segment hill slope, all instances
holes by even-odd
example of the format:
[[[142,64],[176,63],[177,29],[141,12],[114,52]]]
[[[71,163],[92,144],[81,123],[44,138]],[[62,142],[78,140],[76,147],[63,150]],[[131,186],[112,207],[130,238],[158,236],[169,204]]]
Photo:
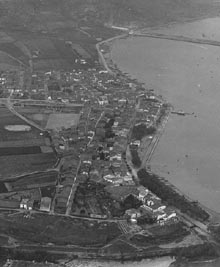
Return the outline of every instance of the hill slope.
[[[220,3],[213,0],[61,0],[63,1],[55,0],[2,0],[0,6],[0,25],[8,27],[26,27],[34,29],[37,28],[47,28],[48,24],[67,21],[72,25],[74,23],[81,24],[96,23],[101,23],[105,22],[122,24],[139,23],[149,26],[151,26],[174,21],[178,21],[206,16],[217,16],[220,11]]]

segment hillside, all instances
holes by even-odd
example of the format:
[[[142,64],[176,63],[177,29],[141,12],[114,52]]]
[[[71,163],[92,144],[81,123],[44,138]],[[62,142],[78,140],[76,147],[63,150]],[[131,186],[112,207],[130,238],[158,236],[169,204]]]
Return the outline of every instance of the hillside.
[[[182,20],[198,18],[202,16],[217,16],[220,11],[220,4],[213,0],[119,0],[60,0],[3,0],[0,5],[0,24],[4,27],[23,27],[31,29],[46,29],[52,27],[60,26],[64,22],[70,26],[77,24],[104,23],[104,22],[121,24],[126,25],[132,23],[139,24],[143,24],[146,26],[153,26],[174,21],[182,21]]]
[[[214,17],[220,15],[220,3],[213,0],[61,0],[0,0],[0,51],[4,52],[4,57],[0,55],[1,62],[0,69],[10,69],[14,67],[18,68],[16,60],[20,62],[22,67],[29,67],[28,73],[41,70],[46,71],[52,69],[68,69],[77,68],[76,60],[82,51],[89,56],[88,62],[88,66],[93,66],[96,59],[97,61],[97,52],[95,46],[98,40],[109,38],[118,34],[118,31],[104,27],[113,25],[117,26],[134,27],[149,27],[168,24],[174,22],[183,22],[189,20],[207,17]],[[75,52],[73,53],[72,47],[68,43],[74,44]],[[14,59],[14,64],[9,58],[5,58],[5,55]]]

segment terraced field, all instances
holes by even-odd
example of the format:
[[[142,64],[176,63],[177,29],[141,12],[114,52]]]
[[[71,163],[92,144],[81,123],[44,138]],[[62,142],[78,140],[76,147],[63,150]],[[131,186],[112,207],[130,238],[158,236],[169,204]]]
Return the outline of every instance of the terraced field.
[[[0,107],[0,167],[1,165],[0,174],[0,179],[11,178],[15,176],[19,176],[25,173],[41,171],[44,171],[54,166],[56,161],[56,155],[52,149],[49,137],[46,132],[43,133],[38,129],[28,124],[21,119],[15,115],[5,107]]]

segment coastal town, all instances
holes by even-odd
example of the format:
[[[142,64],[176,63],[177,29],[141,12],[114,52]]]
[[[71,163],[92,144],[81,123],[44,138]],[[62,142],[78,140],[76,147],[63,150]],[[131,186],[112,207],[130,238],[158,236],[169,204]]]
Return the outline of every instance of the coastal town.
[[[22,46],[21,51],[26,51],[24,57],[19,56],[19,66],[13,69],[1,70],[0,75],[0,243],[0,263],[8,267],[16,266],[18,260],[32,262],[39,262],[59,264],[77,259],[95,259],[124,261],[165,256],[195,260],[202,255],[206,260],[220,256],[219,244],[210,225],[212,214],[197,201],[186,196],[166,179],[154,173],[151,169],[151,159],[163,134],[171,113],[183,116],[185,112],[181,110],[176,110],[160,96],[155,94],[153,89],[122,72],[111,58],[111,44],[115,39],[131,37],[142,33],[134,26],[127,28],[109,24],[95,28],[74,26],[74,34],[81,40],[75,42],[68,31],[61,41],[42,30],[39,35],[42,39],[38,45],[44,47],[48,43],[59,46],[60,57],[68,63],[57,64],[58,60],[52,52],[49,60],[43,58],[44,51],[31,42],[28,53]],[[47,66],[39,67],[40,63]]]
[[[45,133],[40,133],[49,145],[45,148],[40,144],[41,153],[54,153],[57,159],[52,170],[46,169],[41,173],[23,175],[18,179],[10,177],[10,172],[8,172],[8,179],[2,180],[5,190],[1,195],[1,208],[14,208],[19,209],[45,211],[51,214],[60,214],[109,219],[116,217],[120,217],[137,224],[137,218],[151,220],[161,224],[178,222],[178,218],[174,210],[168,208],[162,204],[160,199],[147,189],[140,185],[136,184],[132,170],[134,168],[131,162],[127,162],[126,154],[133,154],[137,153],[142,137],[148,129],[155,129],[166,109],[163,103],[137,82],[122,76],[116,78],[109,74],[106,70],[93,68],[86,71],[60,72],[54,71],[44,74],[45,79],[53,82],[53,86],[41,93],[38,99],[23,98],[24,92],[20,89],[15,90],[8,86],[9,80],[5,78],[5,94],[10,96],[10,101],[17,112],[29,120],[35,123],[50,134],[51,140],[46,140]],[[38,140],[32,140],[32,146],[25,145],[26,153],[32,154],[33,145],[37,146]],[[23,141],[4,141],[4,146],[9,142],[17,147]],[[34,81],[41,80],[42,74],[33,74]],[[147,135],[149,147],[153,139],[152,135]],[[140,128],[139,137],[132,129]],[[15,165],[11,175],[18,174]],[[13,155],[13,150],[11,146],[10,151],[5,154]],[[19,154],[16,150],[15,157],[19,158]],[[2,105],[2,112],[7,108]],[[40,99],[43,93],[45,99]],[[129,232],[129,225],[126,226]]]
[[[23,251],[30,252],[33,242],[39,243],[50,254],[52,250],[66,244],[71,245],[73,253],[87,257],[103,257],[128,258],[156,254],[159,250],[151,247],[181,239],[179,247],[189,245],[189,241],[197,246],[204,244],[204,237],[199,237],[194,228],[196,224],[182,215],[182,210],[187,209],[187,213],[202,224],[209,216],[205,211],[192,201],[185,199],[181,202],[180,196],[174,187],[172,205],[169,200],[164,201],[164,196],[154,189],[153,183],[146,186],[146,178],[142,181],[143,172],[149,165],[149,161],[162,133],[171,110],[171,106],[135,80],[118,71],[111,74],[98,63],[93,68],[83,69],[75,69],[71,71],[54,71],[33,73],[31,81],[33,86],[31,91],[21,88],[21,79],[12,80],[12,73],[2,73],[1,123],[1,164],[3,168],[1,174],[1,182],[0,205],[3,219],[7,215],[6,221],[1,220],[1,228],[4,234],[12,235],[14,241],[6,241],[10,249],[19,244]],[[68,228],[69,220],[73,220],[75,225],[68,233],[70,235],[78,229],[75,237],[71,240],[66,237],[64,243],[60,228],[59,219]],[[29,247],[19,243],[27,238],[25,234],[27,228],[39,232],[38,236],[28,236]],[[51,231],[43,231],[49,227],[54,227],[60,234],[53,236]],[[20,229],[15,235],[10,228],[12,222]],[[173,187],[164,180],[160,180],[165,187]],[[87,238],[79,233],[87,228]],[[170,249],[159,249],[161,254],[167,253]],[[86,59],[79,59],[83,66],[87,64]],[[52,221],[58,220],[58,226],[51,226]],[[61,248],[70,254],[70,249]],[[81,246],[89,246],[86,250]],[[25,164],[21,164],[25,157]],[[174,203],[176,196],[178,200]],[[37,230],[33,224],[38,226]]]

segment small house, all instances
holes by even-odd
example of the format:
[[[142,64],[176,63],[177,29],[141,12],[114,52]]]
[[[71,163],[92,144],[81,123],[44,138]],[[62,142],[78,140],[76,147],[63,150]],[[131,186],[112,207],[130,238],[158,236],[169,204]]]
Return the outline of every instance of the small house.
[[[33,208],[33,201],[26,198],[23,198],[20,203],[20,209],[32,210]]]

